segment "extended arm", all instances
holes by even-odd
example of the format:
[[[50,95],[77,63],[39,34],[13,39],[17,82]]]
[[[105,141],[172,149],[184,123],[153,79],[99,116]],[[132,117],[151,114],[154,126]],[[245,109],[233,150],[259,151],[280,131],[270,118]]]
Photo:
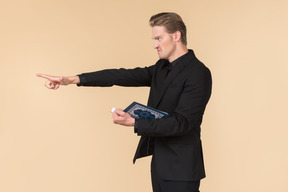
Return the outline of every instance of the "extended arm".
[[[151,78],[154,68],[154,64],[153,66],[142,68],[126,69],[122,68],[118,69],[108,69],[94,72],[79,74],[80,82],[77,86],[96,86],[107,87],[115,85],[124,86],[150,86],[151,82]]]
[[[150,86],[151,82],[151,77],[153,72],[154,66],[142,68],[126,69],[109,69],[93,72],[85,73],[75,76],[54,76],[42,74],[35,74],[39,77],[44,78],[48,80],[44,85],[49,89],[58,89],[62,85],[76,84],[79,86],[100,86],[104,87],[116,85],[123,86]]]

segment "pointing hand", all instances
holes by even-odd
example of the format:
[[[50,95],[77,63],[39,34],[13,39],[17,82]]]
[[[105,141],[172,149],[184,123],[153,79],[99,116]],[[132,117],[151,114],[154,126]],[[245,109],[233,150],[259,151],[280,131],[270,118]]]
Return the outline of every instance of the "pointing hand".
[[[38,73],[37,76],[40,77],[44,78],[48,80],[45,84],[45,86],[49,89],[53,89],[55,90],[59,88],[61,86],[59,85],[64,85],[75,84],[80,83],[80,80],[78,76],[72,76],[68,77],[62,76],[54,76],[42,74]]]

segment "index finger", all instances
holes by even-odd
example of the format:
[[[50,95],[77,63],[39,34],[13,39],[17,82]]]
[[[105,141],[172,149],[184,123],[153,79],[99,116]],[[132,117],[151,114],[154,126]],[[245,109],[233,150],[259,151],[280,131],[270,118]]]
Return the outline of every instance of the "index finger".
[[[44,78],[51,81],[59,81],[59,78],[52,76],[44,74],[38,73],[37,72],[36,76]]]

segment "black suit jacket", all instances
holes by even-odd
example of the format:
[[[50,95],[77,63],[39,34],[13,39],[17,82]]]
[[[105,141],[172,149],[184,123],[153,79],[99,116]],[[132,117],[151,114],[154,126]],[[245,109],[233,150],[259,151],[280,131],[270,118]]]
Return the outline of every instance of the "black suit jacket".
[[[161,178],[168,180],[190,181],[199,180],[205,177],[201,139],[201,126],[204,111],[210,97],[212,83],[211,74],[208,68],[196,58],[193,51],[189,50],[173,68],[167,75],[169,61],[161,59],[154,65],[145,68],[125,69],[112,69],[83,74],[79,75],[80,79],[78,86],[111,86],[115,85],[126,86],[151,86],[148,102],[148,106],[170,113],[167,118],[159,119],[140,119],[136,120],[137,129],[136,127],[137,134],[141,136],[133,162],[138,158],[153,154],[153,159],[156,168]]]

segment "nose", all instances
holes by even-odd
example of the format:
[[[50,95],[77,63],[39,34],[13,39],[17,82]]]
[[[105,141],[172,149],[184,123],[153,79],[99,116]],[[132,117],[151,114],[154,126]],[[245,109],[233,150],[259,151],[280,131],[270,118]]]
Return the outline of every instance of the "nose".
[[[154,43],[153,48],[155,49],[159,48],[157,47],[159,46],[157,41],[154,41]]]

